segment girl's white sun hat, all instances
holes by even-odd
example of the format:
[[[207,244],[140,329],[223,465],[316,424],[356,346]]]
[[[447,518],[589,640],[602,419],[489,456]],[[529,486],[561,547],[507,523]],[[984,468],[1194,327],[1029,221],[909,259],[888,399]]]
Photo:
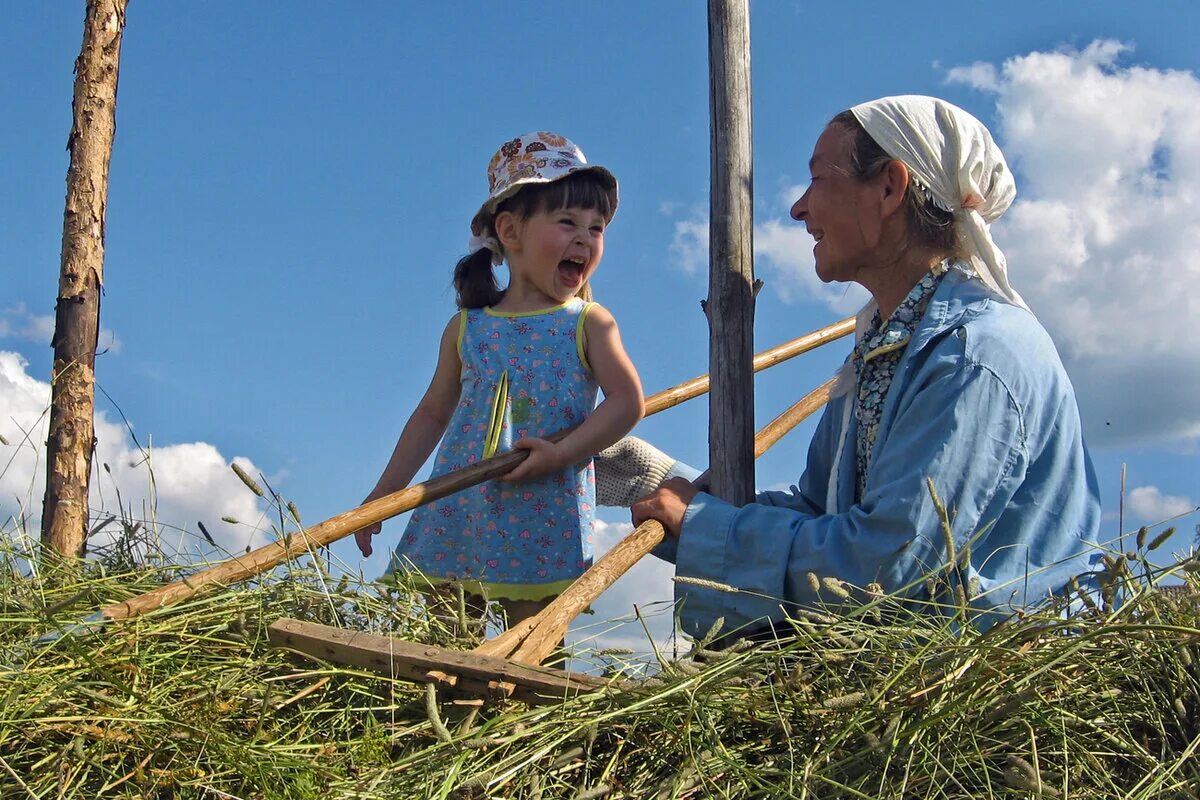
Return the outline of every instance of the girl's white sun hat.
[[[471,231],[477,237],[484,234],[484,224],[502,201],[511,196],[523,185],[537,183],[549,183],[581,171],[594,171],[608,187],[614,214],[618,203],[618,184],[611,172],[603,166],[589,164],[580,148],[564,136],[544,131],[536,131],[519,136],[503,144],[490,161],[488,168],[489,196],[472,220]]]

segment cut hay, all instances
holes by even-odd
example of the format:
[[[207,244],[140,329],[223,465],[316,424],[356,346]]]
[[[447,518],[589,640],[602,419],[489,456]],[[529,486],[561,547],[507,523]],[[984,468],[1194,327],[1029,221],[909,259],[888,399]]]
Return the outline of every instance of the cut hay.
[[[289,569],[140,618],[35,643],[38,637],[69,629],[96,609],[179,576],[159,568],[108,572],[95,561],[84,575],[22,575],[19,554],[8,551],[0,581],[0,798],[596,798],[807,797],[818,798],[1191,797],[1200,779],[1200,628],[1186,591],[1160,592],[1150,584],[1160,576],[1119,574],[1120,610],[1064,619],[1052,613],[1011,621],[981,635],[950,617],[921,615],[872,592],[869,603],[839,617],[804,615],[787,641],[713,652],[699,641],[690,659],[663,662],[660,673],[629,691],[588,694],[551,707],[483,706],[428,695],[426,687],[354,669],[334,667],[267,645],[265,627],[284,616],[468,649],[477,642],[455,640],[454,626],[426,613],[409,588],[343,580],[334,586],[313,569]],[[1195,592],[1197,562],[1191,558],[1174,569]]]

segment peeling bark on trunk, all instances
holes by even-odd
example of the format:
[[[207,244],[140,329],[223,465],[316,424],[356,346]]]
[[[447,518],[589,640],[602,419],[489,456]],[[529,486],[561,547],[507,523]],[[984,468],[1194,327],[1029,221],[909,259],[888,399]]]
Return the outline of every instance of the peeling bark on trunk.
[[[84,556],[89,513],[88,504],[89,481],[94,441],[94,359],[98,337],[100,296],[103,278],[105,220],[109,167],[114,136],[119,56],[128,0],[87,0],[82,49],[75,65],[72,127],[68,143],[70,165],[68,170],[58,297],[53,347],[52,398],[47,446],[47,478],[42,521],[41,543],[49,550],[64,556]]]

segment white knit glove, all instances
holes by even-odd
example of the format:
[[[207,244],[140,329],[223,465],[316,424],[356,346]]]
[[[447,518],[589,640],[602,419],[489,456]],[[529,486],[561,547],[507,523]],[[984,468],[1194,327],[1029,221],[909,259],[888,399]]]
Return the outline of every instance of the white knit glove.
[[[628,507],[636,500],[656,490],[676,465],[677,461],[643,440],[632,436],[626,436],[601,452],[595,457],[596,491],[597,504],[605,506]]]

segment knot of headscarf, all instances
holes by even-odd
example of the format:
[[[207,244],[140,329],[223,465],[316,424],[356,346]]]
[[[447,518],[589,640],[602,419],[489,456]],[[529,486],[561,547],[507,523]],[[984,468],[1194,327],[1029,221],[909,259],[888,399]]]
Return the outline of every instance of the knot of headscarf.
[[[985,284],[1013,304],[1029,310],[1023,299],[1009,284],[1004,254],[991,238],[990,225],[1010,207],[1016,194],[1015,182],[1002,153],[985,126],[971,114],[945,101],[933,97],[911,95],[882,98],[855,106],[851,111],[866,131],[887,154],[906,164],[921,193],[927,193],[938,207],[955,215],[961,243],[975,273]]]

